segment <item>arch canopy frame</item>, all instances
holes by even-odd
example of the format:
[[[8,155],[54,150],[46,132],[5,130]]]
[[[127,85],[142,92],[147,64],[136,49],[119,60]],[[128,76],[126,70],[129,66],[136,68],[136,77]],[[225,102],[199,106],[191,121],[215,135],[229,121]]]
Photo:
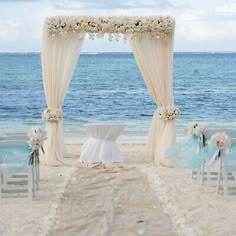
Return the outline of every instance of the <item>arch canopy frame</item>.
[[[101,37],[101,35],[108,34],[110,41],[113,38],[117,39],[122,38],[129,41],[136,61],[140,71],[153,100],[158,108],[175,108],[173,93],[173,48],[175,20],[168,16],[147,16],[95,17],[73,16],[53,16],[45,19],[43,35],[42,60],[43,83],[44,87],[46,102],[49,109],[53,111],[62,110],[64,99],[75,69],[86,33],[88,33],[90,38]],[[147,146],[148,155],[152,157],[157,164],[168,165],[165,158],[165,151],[176,143],[175,119],[167,120],[161,119],[158,109],[154,113],[149,132],[149,136]],[[40,160],[48,166],[57,166],[65,164],[63,158],[67,156],[62,129],[62,120],[55,122],[50,122],[49,119],[46,123],[47,139],[45,145],[45,156]]]

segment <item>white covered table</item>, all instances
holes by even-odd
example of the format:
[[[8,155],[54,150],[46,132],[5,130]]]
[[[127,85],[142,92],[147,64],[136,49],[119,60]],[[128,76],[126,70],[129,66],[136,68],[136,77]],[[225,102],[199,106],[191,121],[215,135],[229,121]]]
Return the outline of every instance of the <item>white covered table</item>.
[[[86,141],[82,148],[81,153],[80,162],[90,163],[101,162],[107,164],[111,164],[114,162],[122,162],[123,160],[121,153],[116,142],[117,139],[122,130],[126,127],[126,125],[116,124],[89,124],[91,125],[86,125],[86,131],[89,136],[89,137],[88,141]]]

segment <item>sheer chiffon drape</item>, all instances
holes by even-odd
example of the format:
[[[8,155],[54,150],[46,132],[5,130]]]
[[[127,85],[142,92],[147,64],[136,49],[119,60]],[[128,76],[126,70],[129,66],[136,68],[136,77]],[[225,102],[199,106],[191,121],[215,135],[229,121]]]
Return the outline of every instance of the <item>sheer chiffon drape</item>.
[[[154,38],[150,38],[149,34],[143,34],[141,38],[136,38],[130,39],[131,46],[135,58],[144,80],[148,88],[155,103],[159,106],[174,106],[173,91],[173,80],[172,76],[173,66],[173,34],[168,35],[167,37],[158,39]],[[176,141],[175,126],[175,121],[165,121],[158,118],[157,112],[155,112],[152,121],[151,126],[149,130],[148,150],[148,154],[156,160],[154,161],[158,164],[169,165],[165,159],[165,150],[174,145]]]
[[[83,41],[83,39],[74,37],[61,38],[59,37],[52,39],[48,36],[47,32],[45,30],[43,37],[42,59],[43,81],[44,88],[46,100],[48,108],[52,108],[61,109],[63,104],[66,93],[74,71],[80,52]],[[46,125],[47,135],[47,139],[45,145],[45,155],[40,159],[43,163],[49,166],[57,166],[62,164],[62,159],[66,154],[65,147],[63,139],[62,122],[47,122]]]

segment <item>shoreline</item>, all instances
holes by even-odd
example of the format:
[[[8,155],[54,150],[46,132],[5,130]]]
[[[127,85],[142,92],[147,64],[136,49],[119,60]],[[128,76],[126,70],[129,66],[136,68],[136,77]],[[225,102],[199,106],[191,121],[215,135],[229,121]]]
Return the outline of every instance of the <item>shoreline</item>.
[[[117,140],[117,143],[147,143],[148,139],[148,130],[144,131],[142,130],[140,131],[122,131],[120,135]],[[83,143],[89,138],[86,132],[84,131],[79,131],[77,132],[64,132],[64,140],[65,144],[74,144],[79,143],[77,144]],[[214,133],[221,132],[226,132],[231,138],[233,142],[236,141],[236,128],[230,128],[226,127],[228,128],[210,128],[208,132],[209,136],[213,135]],[[13,135],[25,137],[28,134],[25,132],[19,132],[15,131],[17,132],[12,132],[0,133],[0,141],[3,141],[5,137],[15,136]],[[176,133],[176,137],[177,143],[181,143],[184,139],[188,137],[183,131],[180,135],[177,129]]]

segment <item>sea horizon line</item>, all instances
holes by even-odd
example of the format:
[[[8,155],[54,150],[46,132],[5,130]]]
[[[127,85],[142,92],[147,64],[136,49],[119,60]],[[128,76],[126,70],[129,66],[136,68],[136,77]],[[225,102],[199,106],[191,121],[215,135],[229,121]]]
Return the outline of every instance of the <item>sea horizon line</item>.
[[[236,54],[236,51],[175,51],[172,53],[177,54]],[[133,54],[133,52],[131,51],[122,51],[124,52],[118,51],[114,51],[106,52],[101,51],[97,52],[81,52],[80,54],[114,54]],[[31,51],[27,52],[23,51],[10,52],[6,51],[7,52],[0,52],[0,54],[41,54],[41,52],[39,51]]]

